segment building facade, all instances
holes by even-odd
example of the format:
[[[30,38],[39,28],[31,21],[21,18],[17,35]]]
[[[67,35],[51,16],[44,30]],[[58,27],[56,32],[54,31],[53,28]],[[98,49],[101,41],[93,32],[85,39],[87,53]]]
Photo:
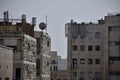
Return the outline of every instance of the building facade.
[[[0,21],[0,44],[3,45],[13,48],[13,80],[35,80],[36,78],[36,39],[32,36],[34,36],[34,25],[30,25],[32,24],[26,22],[26,20],[25,16],[22,16],[22,19],[12,19],[13,22],[14,20],[19,22],[16,22],[16,24],[14,24],[10,21],[11,19],[8,18],[8,14],[6,19],[6,15],[4,15],[4,17],[3,21]]]
[[[109,16],[111,15],[105,16],[105,20],[101,19],[102,20],[98,20],[98,23],[91,23],[93,22],[87,23],[83,23],[85,22],[79,23],[73,22],[73,20],[71,20],[71,23],[67,23],[65,26],[65,34],[67,38],[67,46],[68,50],[67,54],[68,66],[68,72],[70,75],[69,80],[119,80],[120,78],[120,70],[118,67],[120,62],[119,58],[120,58],[119,52],[120,53],[120,32],[120,15],[118,14],[115,15]],[[113,64],[109,64],[109,62],[114,62]],[[109,46],[114,44],[114,48],[113,50],[113,46]],[[110,30],[114,30],[112,31],[110,33]],[[115,54],[112,53],[114,52]]]
[[[67,59],[61,59],[61,56],[58,56],[57,51],[51,51],[50,56],[51,56],[50,61],[50,76],[51,80],[69,80],[69,75],[67,69]]]
[[[13,49],[5,46],[0,45],[0,80],[11,80],[13,79],[12,75],[13,77]]]
[[[50,54],[51,46],[51,39],[49,35],[48,34],[48,33],[41,31],[35,31],[35,34],[34,32],[35,36],[34,34],[35,37],[37,41],[37,58],[36,56],[37,60],[36,64],[38,65],[36,65],[37,67],[36,66],[37,70],[36,68],[37,72],[37,80],[50,80],[50,67],[49,63],[50,59],[50,55],[48,54]]]

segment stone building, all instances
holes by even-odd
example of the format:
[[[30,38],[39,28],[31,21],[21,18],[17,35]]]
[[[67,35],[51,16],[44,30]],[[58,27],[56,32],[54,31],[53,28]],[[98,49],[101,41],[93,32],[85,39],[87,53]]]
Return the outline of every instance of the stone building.
[[[50,59],[50,76],[51,80],[69,80],[69,75],[67,69],[67,59],[61,59],[61,56],[58,56],[57,51],[51,51],[50,56],[51,56]]]
[[[27,23],[26,20],[26,16],[24,15],[22,15],[22,19],[9,19],[9,15],[5,15],[9,13],[8,12],[4,12],[4,18],[1,22],[0,20],[0,44],[3,45],[13,48],[13,80],[35,80],[36,78],[36,39],[32,36],[34,36],[34,24]],[[17,23],[12,23],[14,21]]]
[[[67,55],[68,65],[68,70],[69,76],[70,74],[69,80],[119,80],[120,78],[120,39],[120,14],[113,14],[115,15],[111,15],[105,16],[105,19],[98,20],[98,23],[94,23],[90,22],[91,23],[84,23],[86,22],[78,23],[72,21],[74,20],[71,20],[71,22],[66,24],[65,27],[65,34],[67,38],[67,45],[68,51]]]
[[[37,80],[50,80],[50,68],[49,63],[50,57],[49,53],[50,55],[51,45],[51,39],[49,35],[48,34],[48,33],[41,31],[35,31],[34,35],[37,41],[37,58],[36,56],[37,60],[37,66],[36,64],[37,68],[36,66],[37,70],[36,68],[37,72],[37,76],[36,74],[37,77]]]
[[[12,75],[13,77],[13,49],[5,46],[0,45],[0,80],[11,80],[13,79]]]

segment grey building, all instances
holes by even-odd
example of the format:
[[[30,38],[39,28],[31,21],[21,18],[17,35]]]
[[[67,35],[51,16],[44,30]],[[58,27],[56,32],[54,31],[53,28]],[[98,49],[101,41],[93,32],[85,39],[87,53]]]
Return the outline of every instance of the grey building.
[[[57,51],[51,51],[50,56],[51,56],[50,59],[50,76],[51,80],[69,80],[69,76],[67,68],[67,59],[61,59],[61,55],[60,57],[57,53]]]
[[[24,15],[22,15],[22,19],[9,19],[9,15],[5,15],[9,13],[8,12],[4,12],[4,18],[1,22],[0,20],[0,44],[3,45],[13,48],[13,80],[35,80],[36,78],[36,39],[32,36],[34,36],[34,25],[26,22],[26,16]],[[11,22],[13,21],[17,22],[14,24]]]
[[[67,38],[67,46],[68,50],[67,54],[68,64],[68,72],[70,76],[69,79],[72,80],[119,80],[120,78],[120,68],[119,70],[120,64],[120,42],[120,14],[116,13],[117,14],[110,14],[107,16],[105,16],[105,19],[98,20],[98,23],[94,23],[90,22],[91,23],[84,23],[86,22],[78,23],[72,21],[74,20],[71,20],[71,22],[66,24],[65,27],[65,34]]]
[[[50,68],[49,64],[50,58],[51,42],[51,39],[49,35],[48,34],[48,33],[41,31],[35,31],[34,35],[37,41],[37,55],[36,60],[37,58],[36,62],[37,60],[37,66],[36,64],[37,68],[36,66],[37,70],[36,68],[37,72],[37,76],[36,74],[37,77],[37,80],[50,80]]]
[[[12,80],[13,78],[13,49],[2,45],[0,45],[0,80]]]

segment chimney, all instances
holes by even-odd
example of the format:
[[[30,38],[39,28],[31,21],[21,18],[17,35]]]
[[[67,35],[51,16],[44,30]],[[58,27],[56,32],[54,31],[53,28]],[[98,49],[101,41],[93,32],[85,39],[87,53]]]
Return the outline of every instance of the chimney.
[[[9,15],[8,11],[5,11],[3,14],[4,18],[4,22],[9,22]]]
[[[24,14],[22,14],[22,22],[26,22],[26,15]]]

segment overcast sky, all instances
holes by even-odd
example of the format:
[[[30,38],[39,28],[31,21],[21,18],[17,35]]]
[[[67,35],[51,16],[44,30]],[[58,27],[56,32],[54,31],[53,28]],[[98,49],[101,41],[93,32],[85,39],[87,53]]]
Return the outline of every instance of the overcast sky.
[[[48,32],[51,37],[52,43],[51,41],[52,45],[51,48],[53,51],[57,51],[59,55],[61,55],[64,59],[67,55],[67,44],[65,36],[65,24],[69,22],[72,18],[74,21],[81,22],[91,22],[89,21],[95,22],[99,19],[100,19],[107,15],[107,13],[116,12],[120,12],[120,0],[0,0],[0,18],[3,18],[3,11],[9,10],[8,11],[12,18],[21,18],[22,13],[27,15],[27,21],[30,22],[32,17],[37,17],[37,24],[36,26],[38,31],[38,24],[41,22],[45,22],[46,20],[45,16],[47,13],[48,21],[47,19],[48,25]]]

